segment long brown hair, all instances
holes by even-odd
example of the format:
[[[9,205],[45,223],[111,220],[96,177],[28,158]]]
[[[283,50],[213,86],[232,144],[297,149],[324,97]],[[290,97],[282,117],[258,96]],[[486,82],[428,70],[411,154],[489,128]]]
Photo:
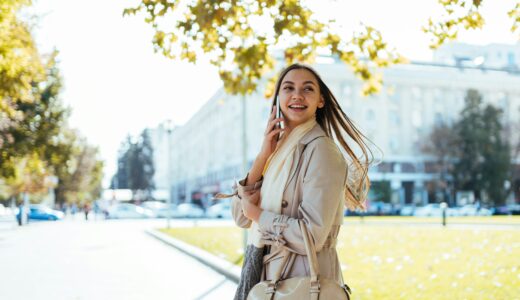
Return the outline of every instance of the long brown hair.
[[[353,123],[342,109],[331,91],[314,69],[306,65],[297,63],[289,66],[281,72],[275,87],[275,92],[273,102],[274,106],[278,95],[281,84],[284,78],[290,71],[302,69],[308,71],[314,75],[319,84],[320,92],[326,104],[322,108],[318,108],[316,114],[316,121],[325,132],[327,136],[337,141],[345,151],[350,159],[347,182],[345,189],[345,204],[348,209],[353,210],[357,209],[366,210],[366,200],[370,186],[370,181],[368,177],[368,170],[369,166],[373,161],[373,156],[372,152],[365,141],[369,141]],[[347,142],[344,135],[346,133],[357,145],[363,154],[358,157],[354,152]]]

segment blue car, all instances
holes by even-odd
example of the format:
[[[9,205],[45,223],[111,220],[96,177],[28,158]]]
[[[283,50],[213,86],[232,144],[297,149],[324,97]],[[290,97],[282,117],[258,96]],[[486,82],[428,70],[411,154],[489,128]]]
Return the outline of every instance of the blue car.
[[[64,213],[63,212],[51,209],[49,207],[42,205],[30,205],[29,207],[28,218],[30,220],[49,220],[54,221],[63,219],[64,215]],[[17,220],[20,221],[21,215],[21,210],[19,209],[16,215]]]

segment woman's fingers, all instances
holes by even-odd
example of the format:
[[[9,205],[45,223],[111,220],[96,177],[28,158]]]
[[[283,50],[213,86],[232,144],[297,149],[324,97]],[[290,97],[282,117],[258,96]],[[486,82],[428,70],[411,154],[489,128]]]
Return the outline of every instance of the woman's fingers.
[[[267,135],[267,139],[271,141],[274,137],[274,136],[283,131],[284,131],[284,129],[278,128],[276,128]]]
[[[265,133],[266,135],[270,133],[270,131],[271,133],[274,127],[275,129],[276,124],[283,121],[283,119],[281,116],[280,118],[274,119],[273,120],[269,122],[267,129]]]
[[[260,198],[260,191],[258,190],[254,190],[256,191],[249,191],[244,193],[244,195],[243,199],[250,203],[257,204]]]
[[[272,122],[275,118],[275,108],[277,107],[273,106],[272,109],[271,113],[269,117],[265,132],[265,134],[267,134],[272,126],[271,125]]]

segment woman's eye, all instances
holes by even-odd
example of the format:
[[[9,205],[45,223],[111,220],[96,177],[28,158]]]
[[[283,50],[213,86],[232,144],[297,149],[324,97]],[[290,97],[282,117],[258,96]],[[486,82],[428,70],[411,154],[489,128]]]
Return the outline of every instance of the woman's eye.
[[[294,89],[290,86],[287,86],[282,89],[286,90],[290,90]]]
[[[305,90],[312,91],[313,91],[313,88],[311,87],[306,87]]]

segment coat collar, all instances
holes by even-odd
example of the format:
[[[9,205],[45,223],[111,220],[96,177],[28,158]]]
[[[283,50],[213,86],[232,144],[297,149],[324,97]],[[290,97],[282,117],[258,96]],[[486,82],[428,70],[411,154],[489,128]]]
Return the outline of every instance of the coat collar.
[[[326,134],[325,132],[318,123],[313,127],[313,128],[302,137],[299,143],[305,145],[306,145],[315,139],[319,137],[323,137],[327,135]]]

